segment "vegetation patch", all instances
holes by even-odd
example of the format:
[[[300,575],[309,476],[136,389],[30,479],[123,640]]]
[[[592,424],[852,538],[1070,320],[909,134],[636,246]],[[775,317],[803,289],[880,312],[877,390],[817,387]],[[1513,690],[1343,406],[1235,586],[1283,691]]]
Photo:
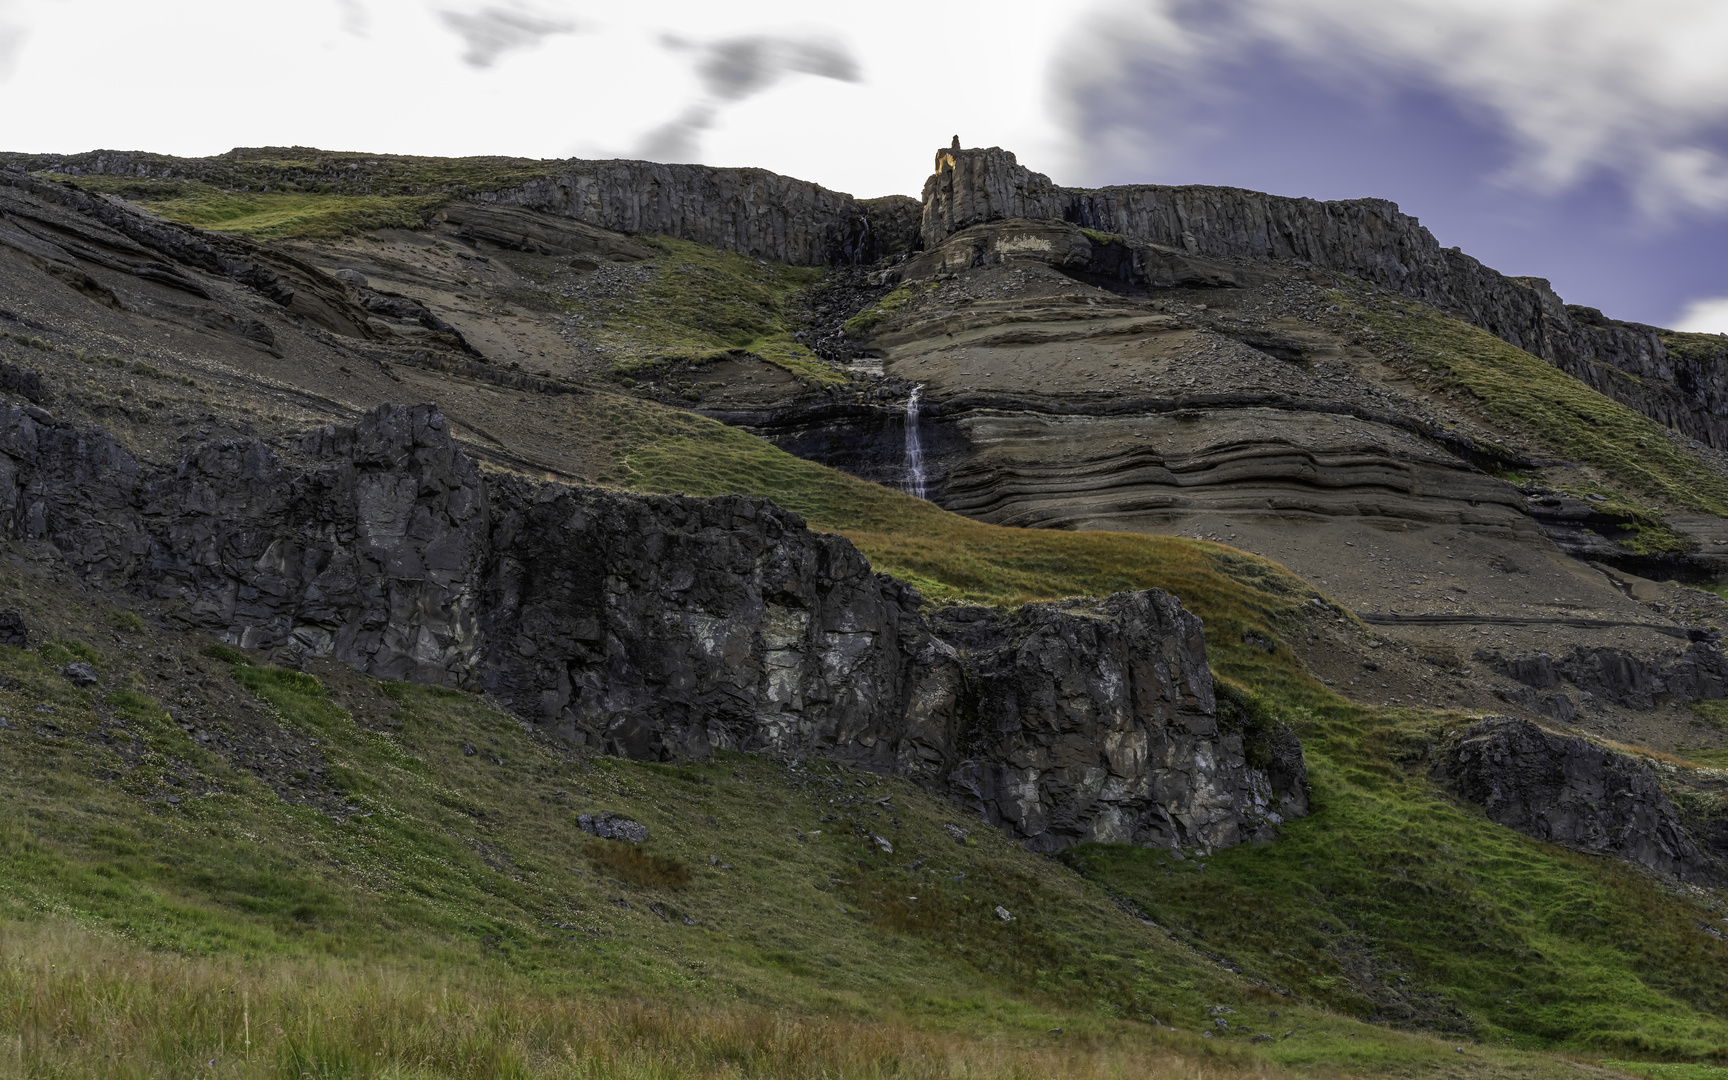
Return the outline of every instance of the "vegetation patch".
[[[676,859],[645,853],[633,845],[621,841],[595,840],[585,844],[584,851],[591,862],[630,884],[643,888],[677,890],[687,888],[692,880],[689,868]]]
[[[935,283],[929,283],[921,287],[905,284],[896,288],[884,296],[874,305],[865,309],[845,322],[842,327],[844,333],[850,338],[865,338],[875,328],[913,300],[922,292],[935,287]]]
[[[1351,320],[1377,339],[1403,345],[1414,362],[1428,366],[1444,389],[1464,392],[1478,400],[1489,415],[1540,442],[1551,453],[1597,467],[1627,490],[1675,506],[1728,516],[1728,482],[1674,440],[1671,433],[1640,413],[1593,390],[1531,354],[1433,308],[1402,299],[1381,303],[1369,296],[1336,291],[1331,296]]]
[[[230,193],[219,189],[194,187],[178,197],[144,203],[152,212],[178,223],[265,240],[342,236],[382,228],[416,229],[424,226],[431,212],[448,200],[441,196],[364,196],[297,193]]]

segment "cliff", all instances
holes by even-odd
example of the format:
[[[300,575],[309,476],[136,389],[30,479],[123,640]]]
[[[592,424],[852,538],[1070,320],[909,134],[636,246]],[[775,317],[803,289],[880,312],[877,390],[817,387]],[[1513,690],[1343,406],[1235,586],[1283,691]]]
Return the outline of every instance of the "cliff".
[[[1442,248],[1429,231],[1393,203],[1376,199],[1333,201],[1283,197],[1227,187],[1139,185],[1087,189],[1065,188],[1018,164],[1013,153],[999,149],[939,150],[934,172],[924,186],[919,241],[932,250],[952,235],[975,225],[1009,218],[1054,219],[1203,257],[1296,260],[1359,277],[1452,312],[1663,423],[1712,446],[1728,446],[1728,342],[1695,335],[1685,349],[1673,350],[1658,328],[1607,319],[1597,310],[1564,304],[1544,279],[1507,277],[1455,248]]]
[[[845,538],[809,532],[800,518],[760,499],[637,496],[487,475],[452,442],[444,418],[432,407],[381,406],[353,427],[328,426],[293,441],[220,440],[195,446],[170,470],[135,457],[104,431],[60,424],[36,405],[0,406],[0,529],[39,558],[62,561],[93,586],[147,596],[165,616],[245,646],[332,657],[376,676],[489,692],[522,718],[576,743],[637,758],[702,757],[717,747],[797,758],[818,755],[909,777],[963,801],[1041,851],[1091,839],[1206,848],[1270,837],[1281,819],[1307,811],[1301,749],[1285,728],[1216,703],[1199,621],[1165,593],[1144,592],[1001,613],[972,608],[927,615],[910,587],[877,573]]]

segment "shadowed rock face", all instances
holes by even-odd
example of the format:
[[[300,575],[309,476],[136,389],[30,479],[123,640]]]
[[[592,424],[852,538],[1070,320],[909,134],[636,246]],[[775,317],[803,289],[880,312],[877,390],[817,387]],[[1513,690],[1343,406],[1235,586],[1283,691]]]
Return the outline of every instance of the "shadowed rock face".
[[[1448,749],[1436,775],[1455,795],[1482,806],[1491,820],[1541,840],[1588,853],[1619,857],[1683,879],[1714,882],[1722,879],[1722,866],[1706,856],[1681,824],[1680,817],[1647,764],[1581,738],[1555,734],[1527,721],[1493,716],[1464,730]]]
[[[926,618],[912,589],[877,573],[845,538],[811,533],[798,517],[759,499],[644,497],[485,475],[451,440],[444,417],[431,407],[381,406],[352,427],[327,426],[288,444],[234,439],[195,446],[172,471],[134,457],[103,430],[63,426],[34,405],[0,405],[0,528],[44,559],[59,559],[97,586],[146,593],[176,618],[246,646],[333,657],[376,676],[489,691],[521,717],[573,741],[642,759],[705,754],[714,746],[791,757],[820,755],[910,777],[963,798],[1041,851],[1089,840],[1214,847],[1270,837],[1281,820],[1307,810],[1300,747],[1283,727],[1219,717],[1198,620],[1165,593],[1143,592],[1003,614],[965,610]]]

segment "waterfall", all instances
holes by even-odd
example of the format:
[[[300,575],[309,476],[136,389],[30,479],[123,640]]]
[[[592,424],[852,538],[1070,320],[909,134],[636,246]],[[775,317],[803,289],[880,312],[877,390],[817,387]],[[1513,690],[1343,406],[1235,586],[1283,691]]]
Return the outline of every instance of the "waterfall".
[[[926,479],[924,458],[919,431],[919,398],[922,386],[914,387],[906,405],[904,423],[905,430],[904,461],[906,476],[905,488],[906,492],[920,499],[926,499]]]

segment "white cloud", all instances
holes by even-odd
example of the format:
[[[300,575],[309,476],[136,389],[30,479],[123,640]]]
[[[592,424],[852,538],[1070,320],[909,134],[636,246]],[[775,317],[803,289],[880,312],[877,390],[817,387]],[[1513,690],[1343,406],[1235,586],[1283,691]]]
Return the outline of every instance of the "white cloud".
[[[937,150],[957,131],[968,146],[1008,146],[1034,167],[1055,169],[1061,144],[1048,109],[1045,70],[1058,42],[1023,29],[1048,15],[1048,5],[1030,0],[960,0],[943,6],[923,0],[840,0],[821,6],[802,0],[658,0],[653,4],[487,0],[315,0],[285,19],[281,4],[204,0],[0,0],[0,19],[30,28],[11,81],[0,85],[0,149],[37,152],[132,148],[189,156],[219,153],[235,146],[292,145],[426,155],[613,156],[639,149],[649,133],[703,103],[719,104],[693,150],[712,165],[761,167],[864,196],[919,192]],[[523,13],[543,23],[579,23],[579,32],[540,34],[513,51],[478,55],[496,61],[484,69],[462,59],[476,43],[453,34],[440,12],[477,17],[487,8]],[[774,59],[775,78],[721,101],[717,91],[749,83],[756,68],[702,70],[707,44],[770,38],[814,46]],[[256,94],[212,92],[210,57],[233,56],[237,40],[247,43],[240,77],[250,86],[293,86],[293,108],[260,108]],[[925,41],[965,43],[963,50],[908,48],[906,27],[916,25]],[[681,51],[664,47],[670,31],[697,45]],[[162,101],[197,101],[198,108],[162,108]],[[844,41],[845,55],[821,48]],[[93,74],[69,81],[67,70]]]
[[[1107,0],[1083,25],[1110,28],[1075,43],[1062,63],[1062,79],[1072,96],[1106,106],[1136,66],[1201,79],[1209,62],[1243,56],[1250,48],[1273,46],[1319,77],[1381,86],[1418,85],[1442,91],[1471,110],[1493,117],[1516,149],[1505,180],[1542,193],[1559,193],[1603,171],[1620,177],[1645,212],[1658,217],[1680,210],[1728,211],[1728,166],[1719,144],[1728,121],[1728,64],[1721,59],[1728,36],[1728,4],[1718,0],[1281,0]]]
[[[1728,334],[1728,296],[1693,301],[1685,307],[1675,322],[1674,329],[1688,332]]]

